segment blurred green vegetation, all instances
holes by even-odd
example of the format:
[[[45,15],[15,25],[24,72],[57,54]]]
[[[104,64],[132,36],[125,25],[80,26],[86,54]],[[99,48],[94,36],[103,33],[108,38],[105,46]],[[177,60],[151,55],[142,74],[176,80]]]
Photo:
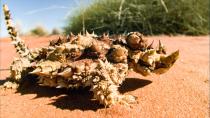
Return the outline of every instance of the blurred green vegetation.
[[[31,35],[42,36],[48,35],[48,33],[46,29],[42,26],[37,26],[31,30],[30,29],[30,33]]]
[[[95,0],[93,4],[85,8],[81,7],[80,9],[75,10],[74,14],[69,17],[64,28],[65,33],[67,34],[70,32],[77,33],[81,32],[85,29],[89,31],[94,31],[100,34],[104,32],[107,32],[111,34],[116,33],[116,34],[121,33],[125,33],[133,31],[138,31],[148,35],[164,34],[171,35],[181,34],[190,35],[204,35],[209,34],[209,0]]]
[[[61,34],[61,31],[59,29],[55,28],[54,27],[51,33],[51,35],[57,35]]]

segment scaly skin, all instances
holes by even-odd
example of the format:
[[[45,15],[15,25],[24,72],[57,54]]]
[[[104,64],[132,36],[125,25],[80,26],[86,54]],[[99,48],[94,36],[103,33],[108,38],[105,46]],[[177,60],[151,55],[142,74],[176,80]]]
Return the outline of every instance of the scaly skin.
[[[20,58],[14,60],[11,66],[11,75],[7,82],[3,85],[7,88],[16,88],[24,78],[30,75],[36,75],[38,80],[39,85],[60,88],[68,88],[66,89],[90,86],[91,90],[94,94],[94,98],[98,100],[102,104],[108,107],[112,105],[119,104],[129,105],[132,103],[136,103],[136,97],[129,95],[124,95],[119,93],[118,88],[126,78],[129,69],[130,69],[144,76],[150,75],[151,73],[162,74],[168,71],[179,57],[179,50],[167,56],[165,48],[159,41],[159,45],[156,49],[152,47],[153,42],[149,45],[141,33],[136,32],[132,32],[125,36],[111,38],[107,34],[100,37],[93,34],[89,34],[88,32],[84,35],[79,34],[77,35],[70,34],[67,38],[60,38],[56,41],[51,41],[48,47],[38,48],[30,51],[21,40],[17,37],[17,33],[11,23],[8,7],[4,5],[5,18],[9,33],[18,53],[20,54]]]

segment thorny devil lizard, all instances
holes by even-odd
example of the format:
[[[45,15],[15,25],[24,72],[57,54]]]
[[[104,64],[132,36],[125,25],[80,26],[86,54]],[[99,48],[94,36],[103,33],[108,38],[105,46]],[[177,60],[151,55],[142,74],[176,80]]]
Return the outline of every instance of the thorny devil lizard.
[[[119,93],[118,88],[122,83],[127,75],[128,70],[132,70],[144,76],[150,75],[151,73],[162,74],[169,70],[179,57],[179,52],[178,50],[167,56],[165,48],[159,40],[158,48],[153,48],[152,43],[148,45],[147,41],[140,32],[130,32],[127,36],[111,38],[107,35],[98,36],[96,35],[87,33],[83,35],[79,34],[76,36],[71,33],[68,37],[54,41],[51,41],[48,47],[38,48],[31,50],[25,45],[24,41],[19,38],[17,32],[12,24],[10,11],[6,5],[3,5],[3,11],[4,11],[7,28],[17,52],[20,56],[19,58],[15,58],[10,67],[11,75],[7,79],[3,86],[6,88],[16,88],[23,83],[24,78],[28,78],[32,77],[38,80],[39,85],[61,88],[65,88],[69,89],[72,88],[85,87],[89,86],[91,91],[94,93],[94,99],[98,100],[102,104],[108,107],[112,105],[119,104],[129,105],[132,103],[136,103],[136,97]]]

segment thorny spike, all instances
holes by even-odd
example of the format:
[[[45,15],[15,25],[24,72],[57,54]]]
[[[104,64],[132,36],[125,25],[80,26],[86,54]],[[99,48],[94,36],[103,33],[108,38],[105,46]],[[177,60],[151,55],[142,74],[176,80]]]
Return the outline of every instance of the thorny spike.
[[[163,48],[163,46],[160,40],[159,41],[159,50],[162,46]]]
[[[66,78],[70,77],[74,74],[73,73],[71,68],[68,68],[63,71],[64,72],[59,73],[57,74]]]
[[[41,68],[37,68],[31,72],[29,73],[32,74],[36,74],[41,72],[42,71]]]
[[[69,37],[75,36],[71,31],[69,36],[71,36]]]
[[[66,37],[67,42],[71,41],[70,40],[70,36],[68,34]]]
[[[153,47],[154,39],[151,44],[146,48],[148,49],[153,49]]]
[[[70,33],[67,37],[67,42],[72,42],[74,39],[75,35],[71,32]]]
[[[62,42],[62,40],[60,36],[59,37],[57,41],[57,43],[61,44]]]
[[[109,33],[107,33],[107,37],[109,37]]]
[[[166,51],[164,46],[161,42],[159,39],[158,51],[157,49],[157,51],[159,54],[164,53],[162,54],[166,54]]]
[[[90,36],[89,32],[86,30],[86,34],[84,35],[89,36]]]
[[[105,37],[106,37],[106,34],[104,32],[102,36]]]
[[[94,32],[94,30],[91,35],[93,37],[97,37],[97,36]]]

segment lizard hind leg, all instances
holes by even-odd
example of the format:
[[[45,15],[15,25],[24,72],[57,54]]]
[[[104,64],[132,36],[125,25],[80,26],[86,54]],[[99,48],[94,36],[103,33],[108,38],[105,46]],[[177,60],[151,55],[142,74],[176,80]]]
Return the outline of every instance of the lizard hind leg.
[[[3,87],[6,88],[10,88],[14,89],[18,88],[20,84],[23,80],[23,78],[27,76],[28,74],[29,69],[30,65],[30,61],[26,58],[17,58],[19,59],[15,59],[12,63],[10,67],[10,77],[8,77],[6,82],[4,83]]]

